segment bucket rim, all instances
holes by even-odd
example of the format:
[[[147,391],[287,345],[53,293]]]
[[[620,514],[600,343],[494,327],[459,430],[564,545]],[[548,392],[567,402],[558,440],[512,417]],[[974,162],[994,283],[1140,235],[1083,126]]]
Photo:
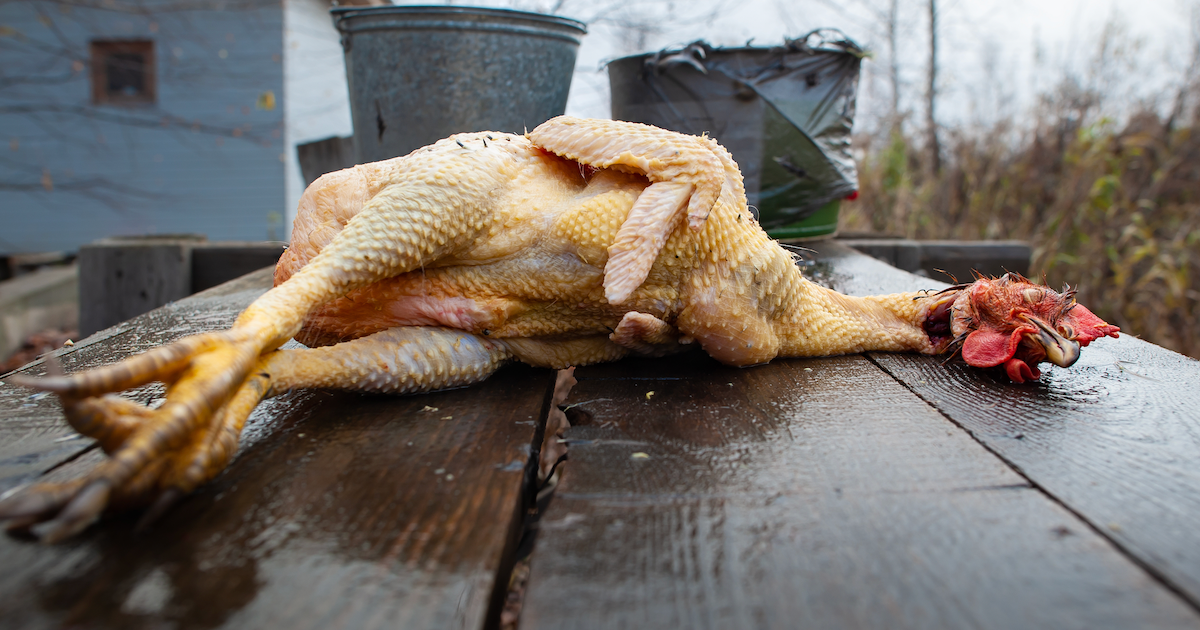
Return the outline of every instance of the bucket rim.
[[[815,52],[849,55],[862,58],[864,50],[859,44],[839,30],[831,28],[821,28],[814,30],[803,36],[779,44],[756,46],[749,45],[728,47],[714,46],[703,40],[699,40],[686,45],[669,46],[660,50],[637,53],[609,59],[604,62],[605,66],[626,60],[643,59],[686,52],[694,47],[702,47],[706,55],[710,54],[731,55],[741,53],[796,53],[802,51],[791,47],[792,42],[805,42],[810,36],[827,33],[840,35],[835,41],[846,45],[824,43],[809,49]]]
[[[512,9],[453,5],[385,5],[365,7],[336,7],[329,9],[339,30],[342,22],[356,17],[367,17],[379,15],[478,15],[524,19],[545,24],[551,24],[576,30],[581,34],[587,34],[587,25],[582,21],[567,17]]]
[[[784,46],[739,46],[737,47],[711,47],[707,48],[706,54],[764,53],[783,50]],[[659,51],[651,51],[626,55],[606,60],[605,65],[627,60],[642,59],[662,55],[684,52],[688,46],[666,48]]]

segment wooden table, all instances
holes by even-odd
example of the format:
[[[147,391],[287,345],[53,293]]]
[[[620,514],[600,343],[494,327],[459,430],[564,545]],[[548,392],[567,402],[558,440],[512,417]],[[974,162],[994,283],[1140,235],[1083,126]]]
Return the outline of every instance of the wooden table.
[[[1200,628],[1200,363],[1127,336],[1093,343],[1073,369],[1051,369],[1039,384],[1012,385],[1001,376],[926,357],[880,353],[826,359],[782,360],[750,369],[727,368],[697,354],[580,368],[570,399],[569,458],[555,494],[539,523],[520,628]],[[513,365],[477,387],[398,398],[312,391],[294,392],[264,404],[250,420],[241,454],[229,469],[146,531],[134,532],[135,515],[108,519],[72,542],[51,547],[0,536],[0,627],[257,628],[494,628],[532,498],[534,461],[551,398],[552,372]],[[58,353],[67,371],[103,364],[178,337],[228,326],[239,310],[269,286],[269,273],[258,272],[120,324]],[[66,478],[95,463],[100,455],[62,423],[54,398],[0,385],[0,491],[41,477]],[[934,284],[832,244],[822,245],[815,276],[844,292],[869,294],[929,287]],[[135,394],[145,402],[162,394],[150,386]],[[42,373],[38,362],[21,372]]]

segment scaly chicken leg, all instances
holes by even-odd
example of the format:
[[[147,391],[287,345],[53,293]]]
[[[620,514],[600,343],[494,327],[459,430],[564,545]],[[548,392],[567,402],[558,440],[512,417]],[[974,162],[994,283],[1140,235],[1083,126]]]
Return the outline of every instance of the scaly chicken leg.
[[[71,426],[97,440],[110,458],[78,482],[34,487],[0,502],[0,516],[35,530],[48,542],[80,532],[106,508],[153,503],[149,516],[219,472],[233,456],[244,419],[262,398],[293,387],[326,387],[400,393],[461,385],[481,380],[507,359],[557,368],[675,351],[694,343],[727,365],[754,365],[781,356],[817,356],[879,350],[937,353],[961,346],[965,360],[977,366],[1003,365],[1014,381],[1037,379],[1036,363],[1044,359],[1068,366],[1082,343],[1116,332],[1070,298],[1014,277],[982,281],[938,293],[852,298],[804,281],[792,258],[763,232],[747,210],[740,172],[716,142],[635,124],[559,117],[523,137],[496,133],[461,134],[402,157],[326,175],[309,187],[301,201],[291,245],[276,269],[276,287],[254,302],[228,331],[194,336],[105,368],[66,377],[9,380],[59,394]],[[166,402],[152,410],[109,394],[156,380],[168,383]],[[277,351],[292,336],[315,349]]]

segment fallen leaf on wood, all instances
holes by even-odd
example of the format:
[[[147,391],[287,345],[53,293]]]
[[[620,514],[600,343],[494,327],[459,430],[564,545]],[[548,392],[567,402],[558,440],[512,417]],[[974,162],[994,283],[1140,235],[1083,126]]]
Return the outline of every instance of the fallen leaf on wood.
[[[560,460],[567,452],[567,444],[563,439],[566,429],[570,427],[570,423],[565,413],[560,407],[565,401],[573,387],[577,382],[573,375],[575,367],[558,371],[554,392],[552,396],[552,405],[548,415],[539,461],[539,482],[545,482]]]

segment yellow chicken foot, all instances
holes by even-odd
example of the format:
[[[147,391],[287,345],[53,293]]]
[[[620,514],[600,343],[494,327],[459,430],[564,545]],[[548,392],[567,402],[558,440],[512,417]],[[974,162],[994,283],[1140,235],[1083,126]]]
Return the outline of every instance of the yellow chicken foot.
[[[167,455],[186,447],[206,426],[216,410],[224,406],[254,362],[259,351],[241,344],[219,344],[221,334],[195,338],[102,370],[69,377],[52,377],[48,379],[11,378],[11,382],[55,392],[60,396],[69,423],[82,433],[96,438],[110,457],[85,476],[82,484],[35,486],[0,503],[0,517],[21,517],[23,525],[53,517],[52,521],[39,529],[39,536],[50,542],[75,534],[94,521],[109,503],[140,503],[144,494],[152,489]],[[120,390],[157,380],[169,383],[167,400],[156,410],[112,397],[96,397],[106,388]],[[178,355],[201,351],[181,365]]]
[[[233,459],[245,421],[261,400],[295,388],[318,387],[395,394],[429,391],[466,385],[483,380],[514,355],[501,343],[452,329],[424,327],[397,328],[326,348],[276,351],[263,356],[231,398],[212,413],[173,417],[118,397],[90,397],[73,404],[75,421],[102,436],[101,445],[112,457],[84,478],[64,484],[38,484],[0,503],[0,518],[15,519],[9,529],[31,529],[45,542],[54,542],[79,532],[96,519],[106,507],[125,508],[153,504],[142,522],[153,520],[175,501],[216,476]],[[96,378],[89,372],[80,381]]]
[[[276,351],[263,357],[231,400],[213,418],[206,431],[198,432],[195,439],[170,460],[155,479],[146,480],[153,488],[132,487],[128,494],[145,504],[150,493],[158,496],[142,521],[153,520],[175,501],[213,478],[225,468],[236,453],[241,432],[250,413],[263,399],[295,389],[315,387],[390,394],[424,392],[468,385],[485,379],[512,356],[502,345],[461,331],[439,328],[409,327],[389,330],[356,340],[324,348]]]

